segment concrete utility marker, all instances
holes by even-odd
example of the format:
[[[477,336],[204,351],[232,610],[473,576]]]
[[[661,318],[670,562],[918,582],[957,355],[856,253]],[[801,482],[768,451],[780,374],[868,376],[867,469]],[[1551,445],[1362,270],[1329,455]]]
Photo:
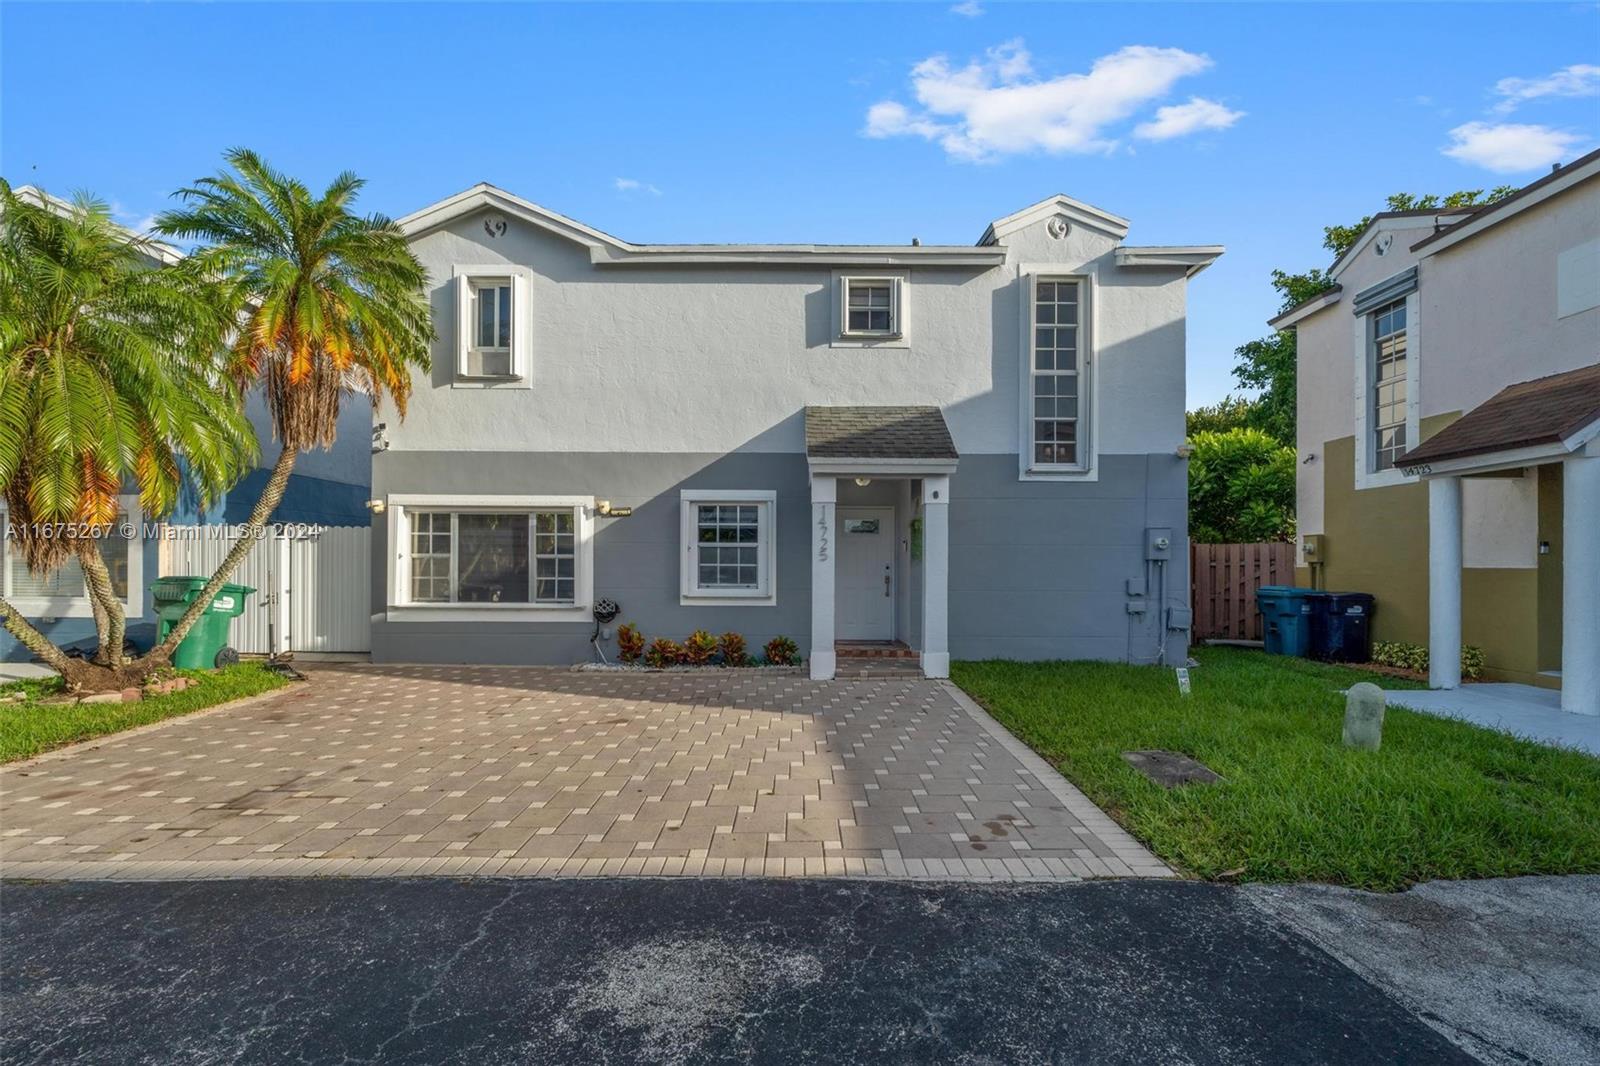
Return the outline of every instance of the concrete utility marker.
[[[916,677],[817,682],[785,669],[661,674],[458,666],[378,667],[329,664],[315,667],[309,685],[197,717],[173,719],[158,731],[113,736],[79,749],[0,770],[0,876],[19,879],[160,880],[322,876],[673,877],[823,877],[914,880],[1065,881],[1110,877],[1173,877],[1170,870],[956,687]]]

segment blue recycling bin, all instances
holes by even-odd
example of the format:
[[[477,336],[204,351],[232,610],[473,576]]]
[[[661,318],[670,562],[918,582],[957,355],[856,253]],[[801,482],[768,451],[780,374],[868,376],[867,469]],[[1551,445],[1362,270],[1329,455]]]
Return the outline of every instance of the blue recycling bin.
[[[1289,586],[1263,586],[1257,589],[1257,602],[1263,617],[1264,650],[1269,654],[1306,657],[1311,647],[1313,616],[1312,598],[1318,590]]]

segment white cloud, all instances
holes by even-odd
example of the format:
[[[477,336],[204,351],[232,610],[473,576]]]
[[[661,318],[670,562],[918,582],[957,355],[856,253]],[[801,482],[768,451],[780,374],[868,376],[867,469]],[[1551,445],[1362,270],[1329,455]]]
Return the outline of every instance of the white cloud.
[[[1584,139],[1581,135],[1540,125],[1503,123],[1497,124],[1473,121],[1450,130],[1451,144],[1441,150],[1444,155],[1498,173],[1517,173],[1550,166],[1573,154]]]
[[[1134,136],[1149,140],[1165,140],[1186,135],[1203,130],[1219,130],[1231,128],[1246,112],[1232,110],[1217,102],[1192,96],[1188,103],[1160,107],[1154,118],[1135,127]]]
[[[1203,72],[1213,65],[1209,57],[1174,48],[1128,46],[1094,61],[1089,71],[1046,78],[1037,77],[1023,40],[1017,39],[989,49],[983,58],[956,69],[945,56],[933,56],[912,67],[912,91],[921,109],[915,111],[895,101],[882,101],[869,108],[863,135],[878,138],[910,135],[936,142],[953,158],[980,162],[1019,152],[1090,153],[1111,151],[1118,142],[1106,131],[1169,92],[1178,79]]]
[[[653,196],[659,196],[663,194],[659,188],[649,183],[630,178],[618,177],[614,179],[614,187],[617,191],[625,194],[640,193],[646,193]]]
[[[952,14],[970,18],[977,18],[984,14],[985,10],[979,0],[963,0],[963,2],[954,5],[949,9]]]
[[[1506,77],[1497,82],[1493,91],[1503,99],[1492,108],[1496,113],[1508,114],[1527,101],[1549,96],[1562,97],[1583,97],[1600,95],[1600,66],[1588,64],[1573,64],[1540,78]]]

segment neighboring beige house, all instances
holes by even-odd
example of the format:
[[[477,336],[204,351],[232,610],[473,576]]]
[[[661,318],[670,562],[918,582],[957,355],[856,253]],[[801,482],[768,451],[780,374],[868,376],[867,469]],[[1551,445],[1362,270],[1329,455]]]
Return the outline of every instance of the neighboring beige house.
[[[1300,583],[1377,595],[1374,637],[1447,647],[1461,641],[1484,648],[1490,678],[1563,688],[1563,707],[1600,715],[1600,382],[1600,317],[1600,157],[1597,151],[1484,208],[1379,214],[1330,270],[1337,286],[1273,319],[1272,327],[1297,330]],[[1460,680],[1455,655],[1433,655],[1435,687],[1451,687]]]

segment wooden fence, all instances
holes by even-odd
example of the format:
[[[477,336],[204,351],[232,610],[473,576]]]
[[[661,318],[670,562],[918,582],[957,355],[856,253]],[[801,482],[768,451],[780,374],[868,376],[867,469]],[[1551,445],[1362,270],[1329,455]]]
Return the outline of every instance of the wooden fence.
[[[1261,616],[1256,604],[1255,591],[1263,585],[1295,585],[1293,544],[1276,542],[1237,544],[1190,544],[1191,599],[1194,639],[1261,640],[1263,634]]]

